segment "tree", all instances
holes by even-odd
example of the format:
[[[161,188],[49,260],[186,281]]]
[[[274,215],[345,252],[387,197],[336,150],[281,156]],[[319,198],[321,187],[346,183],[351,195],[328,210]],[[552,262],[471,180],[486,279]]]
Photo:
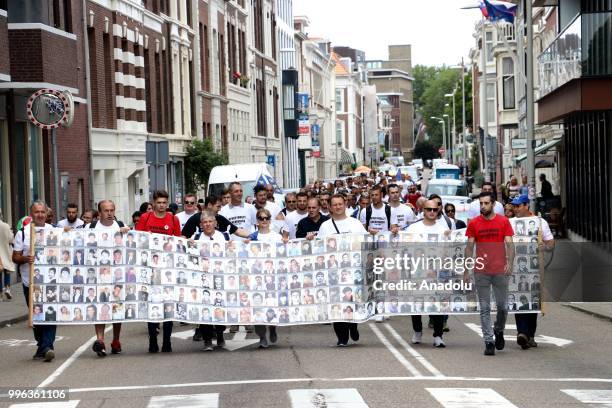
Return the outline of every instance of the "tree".
[[[414,153],[415,157],[420,158],[425,162],[439,157],[437,149],[435,145],[429,141],[419,141],[415,146]]]
[[[214,167],[221,165],[227,164],[227,157],[223,154],[216,152],[210,139],[199,140],[195,139],[186,147],[186,156],[184,160],[185,164],[185,173],[186,191],[194,193],[201,189],[206,187],[210,173]]]

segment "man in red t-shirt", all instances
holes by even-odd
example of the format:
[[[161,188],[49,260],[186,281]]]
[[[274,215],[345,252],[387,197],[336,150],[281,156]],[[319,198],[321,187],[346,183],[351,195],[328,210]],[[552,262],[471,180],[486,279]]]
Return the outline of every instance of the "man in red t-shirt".
[[[153,211],[142,215],[135,229],[141,231],[167,235],[181,236],[180,220],[177,217],[167,210],[169,194],[165,191],[161,190],[156,190],[153,195]],[[154,323],[148,322],[149,342],[149,353],[155,353],[159,352],[157,337],[159,329],[159,323]],[[163,323],[163,335],[162,352],[171,352],[171,337],[173,326],[173,321],[167,321]]]
[[[479,301],[481,326],[485,343],[484,355],[495,355],[495,349],[502,350],[505,345],[503,332],[507,317],[507,297],[509,277],[512,273],[514,254],[514,247],[512,238],[514,234],[511,224],[506,217],[498,215],[494,212],[495,197],[489,192],[482,192],[479,197],[481,215],[471,220],[468,224],[466,234],[468,238],[465,254],[466,259],[473,256],[474,244],[477,244],[476,253],[477,257],[474,269],[474,279]],[[492,329],[490,313],[491,286],[495,295],[497,310],[496,321]],[[470,280],[469,271],[465,270],[464,279],[467,284]]]
[[[408,192],[404,197],[404,202],[411,205],[414,210],[416,208],[416,204],[417,200],[423,195],[418,191],[417,190],[416,185],[413,184],[408,187]]]

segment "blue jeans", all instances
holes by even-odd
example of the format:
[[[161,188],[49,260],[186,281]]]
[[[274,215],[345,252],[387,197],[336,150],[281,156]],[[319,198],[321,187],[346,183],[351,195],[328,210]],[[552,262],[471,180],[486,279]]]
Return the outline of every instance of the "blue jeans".
[[[0,277],[0,291],[2,291],[4,287],[9,287],[11,282],[11,280],[10,271],[5,270],[1,270],[3,271],[0,271],[0,275],[4,275]]]
[[[485,343],[490,343],[494,342],[494,332],[501,332],[504,330],[508,313],[507,301],[507,297],[509,277],[502,275],[488,275],[480,273],[475,273],[475,283],[479,301],[481,325],[483,337]],[[497,311],[496,320],[493,327],[491,323],[491,286],[495,297]]]
[[[34,325],[33,327],[34,337],[37,343],[37,349],[36,354],[40,356],[47,352],[49,350],[54,350],[54,343],[56,336],[57,325]],[[25,297],[26,303],[29,308],[29,287],[23,285],[23,292]]]

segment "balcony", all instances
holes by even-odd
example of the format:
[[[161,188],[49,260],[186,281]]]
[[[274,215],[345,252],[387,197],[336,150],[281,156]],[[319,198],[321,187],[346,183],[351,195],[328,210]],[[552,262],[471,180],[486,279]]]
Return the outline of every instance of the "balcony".
[[[603,77],[612,75],[612,30],[612,12],[602,12],[600,13],[587,13],[579,15],[557,37],[553,42],[538,58],[538,65],[540,81],[540,88],[536,99],[542,98],[566,84],[574,79]]]

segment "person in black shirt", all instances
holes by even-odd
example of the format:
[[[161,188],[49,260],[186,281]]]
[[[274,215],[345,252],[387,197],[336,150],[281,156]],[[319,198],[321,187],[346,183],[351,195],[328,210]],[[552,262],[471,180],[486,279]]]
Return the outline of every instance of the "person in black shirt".
[[[205,199],[205,208],[212,211],[216,214],[216,229],[222,232],[228,232],[230,235],[233,234],[243,238],[248,238],[249,232],[239,228],[232,223],[223,216],[218,214],[221,208],[221,200],[218,196],[211,195]],[[184,237],[189,238],[193,237],[196,233],[200,232],[200,221],[201,213],[198,212],[190,217],[183,228],[181,233]]]
[[[310,198],[308,201],[307,208],[308,216],[298,222],[296,233],[296,238],[301,238],[314,239],[322,223],[330,218],[329,217],[321,214],[320,211],[320,204],[318,198]]]

